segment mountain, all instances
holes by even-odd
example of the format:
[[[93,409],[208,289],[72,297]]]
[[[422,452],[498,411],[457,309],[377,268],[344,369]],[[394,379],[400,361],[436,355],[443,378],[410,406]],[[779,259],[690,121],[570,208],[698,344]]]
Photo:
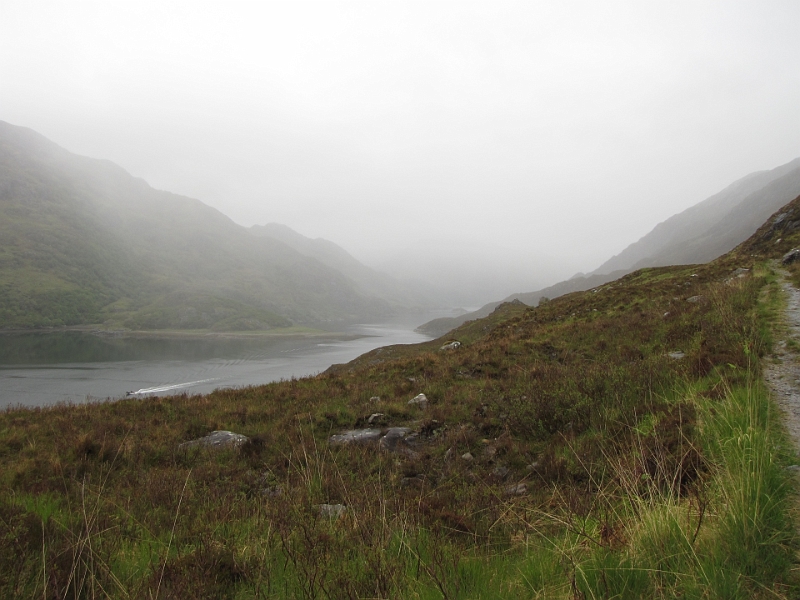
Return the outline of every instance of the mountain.
[[[390,304],[406,308],[427,306],[437,302],[417,286],[408,285],[397,280],[389,275],[370,268],[360,262],[337,244],[321,238],[312,239],[302,235],[285,225],[276,223],[269,223],[265,225],[257,225],[250,228],[251,234],[282,242],[304,256],[315,259],[324,265],[345,275],[354,283],[360,293],[385,299]]]
[[[438,337],[471,320],[485,317],[503,302],[520,301],[530,306],[536,306],[542,298],[550,299],[574,292],[592,289],[619,278],[640,268],[662,266],[705,263],[725,254],[744,241],[771,215],[800,194],[800,157],[786,164],[771,170],[752,173],[738,180],[716,194],[657,225],[652,231],[587,275],[579,274],[568,280],[537,291],[513,294],[502,301],[489,303],[476,311],[456,317],[435,319],[418,327],[418,331]]]
[[[328,251],[340,258],[345,253],[329,242],[320,245],[316,256],[301,252],[274,236],[258,235],[196,199],[157,190],[110,162],[73,155],[32,130],[0,122],[0,328],[92,324],[138,329],[193,329],[248,330],[386,316],[396,311],[400,303],[389,293],[381,294],[378,285],[366,286],[360,281],[368,277],[351,260],[343,271],[362,274],[358,282],[320,257]]]
[[[630,271],[644,267],[705,263],[729,251],[749,237],[769,216],[800,194],[800,157],[786,164],[771,170],[752,173],[735,182],[718,193],[657,225],[652,231],[595,270],[592,274],[608,274],[614,271]]]

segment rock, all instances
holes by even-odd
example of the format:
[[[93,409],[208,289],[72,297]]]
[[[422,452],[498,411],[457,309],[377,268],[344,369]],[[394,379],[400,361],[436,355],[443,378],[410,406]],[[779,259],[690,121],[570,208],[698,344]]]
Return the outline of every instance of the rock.
[[[787,265],[792,263],[800,259],[800,249],[795,248],[786,253],[782,258],[782,264]]]
[[[461,457],[462,459],[469,462],[474,460],[474,459],[473,455],[469,452],[462,454]]]
[[[452,457],[453,451],[452,447],[450,447],[445,453],[443,459],[445,461],[447,461]]]
[[[341,504],[321,504],[316,506],[321,516],[331,518],[340,518],[347,510],[345,506]]]
[[[675,360],[679,360],[685,358],[685,353],[681,351],[675,351],[668,353],[668,357]]]
[[[247,436],[223,430],[215,431],[205,437],[179,444],[179,448],[185,448],[197,446],[212,448],[222,448],[229,447],[238,448],[249,440]]]
[[[735,277],[740,278],[744,277],[749,273],[749,269],[743,268],[738,268],[732,272],[731,277]]]
[[[400,481],[400,486],[404,488],[409,487],[420,488],[424,483],[424,476],[417,476],[409,477],[405,477]]]
[[[374,413],[370,415],[371,416],[367,419],[368,424],[372,424],[380,419],[385,416],[383,413]]]
[[[280,497],[283,493],[283,489],[280,485],[275,485],[262,489],[261,492],[262,495],[268,497]]]
[[[355,443],[362,444],[377,441],[381,438],[381,429],[368,428],[364,429],[349,430],[342,433],[334,435],[329,438],[329,443],[333,445],[338,445]]]
[[[704,297],[700,295],[696,295],[696,296],[689,297],[686,301],[692,303],[698,303]]]
[[[379,444],[381,449],[392,452],[397,451],[400,444],[404,442],[407,444],[407,437],[411,431],[411,429],[406,427],[393,427],[388,429],[387,433],[381,438]]]
[[[786,470],[790,472],[795,474],[800,473],[800,465],[791,465],[786,467]]]
[[[534,463],[529,464],[526,468],[529,472],[535,472],[539,471],[541,464],[537,461],[532,462]]]
[[[509,469],[503,466],[498,466],[493,470],[492,475],[495,478],[499,480],[505,479],[509,473]]]
[[[527,487],[525,483],[520,483],[506,487],[504,491],[506,495],[513,495],[518,496],[527,494]]]
[[[408,401],[407,405],[417,405],[421,408],[425,408],[428,404],[428,400],[424,393],[421,393]]]
[[[371,402],[377,403],[381,401],[381,400],[380,396],[373,396],[368,400]]]
[[[462,344],[458,341],[454,341],[446,344],[440,347],[439,351],[449,351],[458,349],[461,345]]]

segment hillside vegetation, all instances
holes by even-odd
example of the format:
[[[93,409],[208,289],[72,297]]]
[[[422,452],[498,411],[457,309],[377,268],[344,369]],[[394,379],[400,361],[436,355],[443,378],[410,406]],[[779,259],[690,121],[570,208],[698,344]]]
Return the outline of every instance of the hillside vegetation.
[[[0,328],[11,328],[90,324],[103,324],[108,328],[254,330],[385,316],[425,303],[410,292],[399,298],[393,290],[400,285],[368,269],[330,242],[318,241],[338,250],[341,268],[324,263],[276,238],[241,227],[214,209],[197,200],[154,189],[112,163],[73,155],[32,131],[0,122]]]
[[[797,534],[791,518],[792,484],[786,466],[796,462],[760,378],[759,360],[768,353],[782,300],[771,261],[800,242],[800,197],[735,251],[706,265],[644,269],[588,292],[570,294],[533,308],[510,303],[432,343],[383,348],[319,376],[209,394],[5,412],[0,417],[0,589],[4,596],[192,598],[792,598],[800,594],[796,573]],[[409,427],[396,443],[331,443],[330,436],[368,425],[384,434],[389,427]],[[217,450],[180,445],[215,430],[230,430],[249,436],[243,446]],[[408,403],[423,392],[428,403]]]

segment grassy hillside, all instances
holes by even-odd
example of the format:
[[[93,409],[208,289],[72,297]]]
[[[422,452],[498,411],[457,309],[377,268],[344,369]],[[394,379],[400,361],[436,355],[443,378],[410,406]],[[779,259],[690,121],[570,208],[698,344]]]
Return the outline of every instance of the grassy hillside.
[[[797,536],[790,515],[791,475],[784,467],[795,462],[759,377],[759,358],[768,354],[781,300],[770,261],[800,242],[800,197],[738,250],[707,265],[645,269],[588,292],[570,294],[533,308],[509,304],[433,343],[383,349],[315,377],[208,395],[9,411],[0,416],[0,515],[5,543],[0,544],[0,588],[6,596],[262,598],[792,598],[800,593],[796,572]],[[330,444],[330,435],[369,424],[380,430],[403,425],[415,434],[390,450],[375,444]],[[250,437],[239,449],[208,450],[179,445],[215,430],[232,430]],[[423,392],[428,405],[408,403]]]
[[[315,323],[384,316],[399,309],[396,297],[381,297],[375,289],[363,290],[348,275],[273,238],[254,235],[202,202],[152,188],[111,163],[75,156],[29,130],[0,122],[0,328],[104,323],[107,327],[212,328],[268,329],[294,323]]]

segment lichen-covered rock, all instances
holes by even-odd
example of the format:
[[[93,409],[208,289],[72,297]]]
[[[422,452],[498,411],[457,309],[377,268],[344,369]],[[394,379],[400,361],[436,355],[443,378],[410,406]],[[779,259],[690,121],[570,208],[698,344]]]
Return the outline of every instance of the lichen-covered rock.
[[[800,259],[800,249],[794,248],[785,254],[782,258],[782,264],[786,265],[790,264]]]
[[[205,437],[183,443],[178,446],[181,448],[185,448],[199,446],[213,448],[219,448],[232,447],[237,448],[241,446],[249,440],[247,436],[224,430],[215,431]]]
[[[342,433],[334,435],[329,438],[329,443],[333,445],[351,444],[353,443],[362,444],[379,441],[381,434],[381,429],[368,428],[366,429],[361,429],[349,430]]]
[[[408,401],[408,405],[416,405],[422,408],[427,408],[428,400],[424,393],[421,393]]]
[[[330,518],[337,519],[344,515],[346,511],[346,506],[339,504],[321,504],[316,506],[321,516]]]
[[[450,351],[458,349],[461,345],[462,344],[458,341],[452,341],[440,347],[440,351]]]
[[[408,444],[403,444],[406,440],[412,430],[406,427],[391,427],[387,432],[380,440],[379,444],[382,449],[393,452],[398,450],[399,446]]]

